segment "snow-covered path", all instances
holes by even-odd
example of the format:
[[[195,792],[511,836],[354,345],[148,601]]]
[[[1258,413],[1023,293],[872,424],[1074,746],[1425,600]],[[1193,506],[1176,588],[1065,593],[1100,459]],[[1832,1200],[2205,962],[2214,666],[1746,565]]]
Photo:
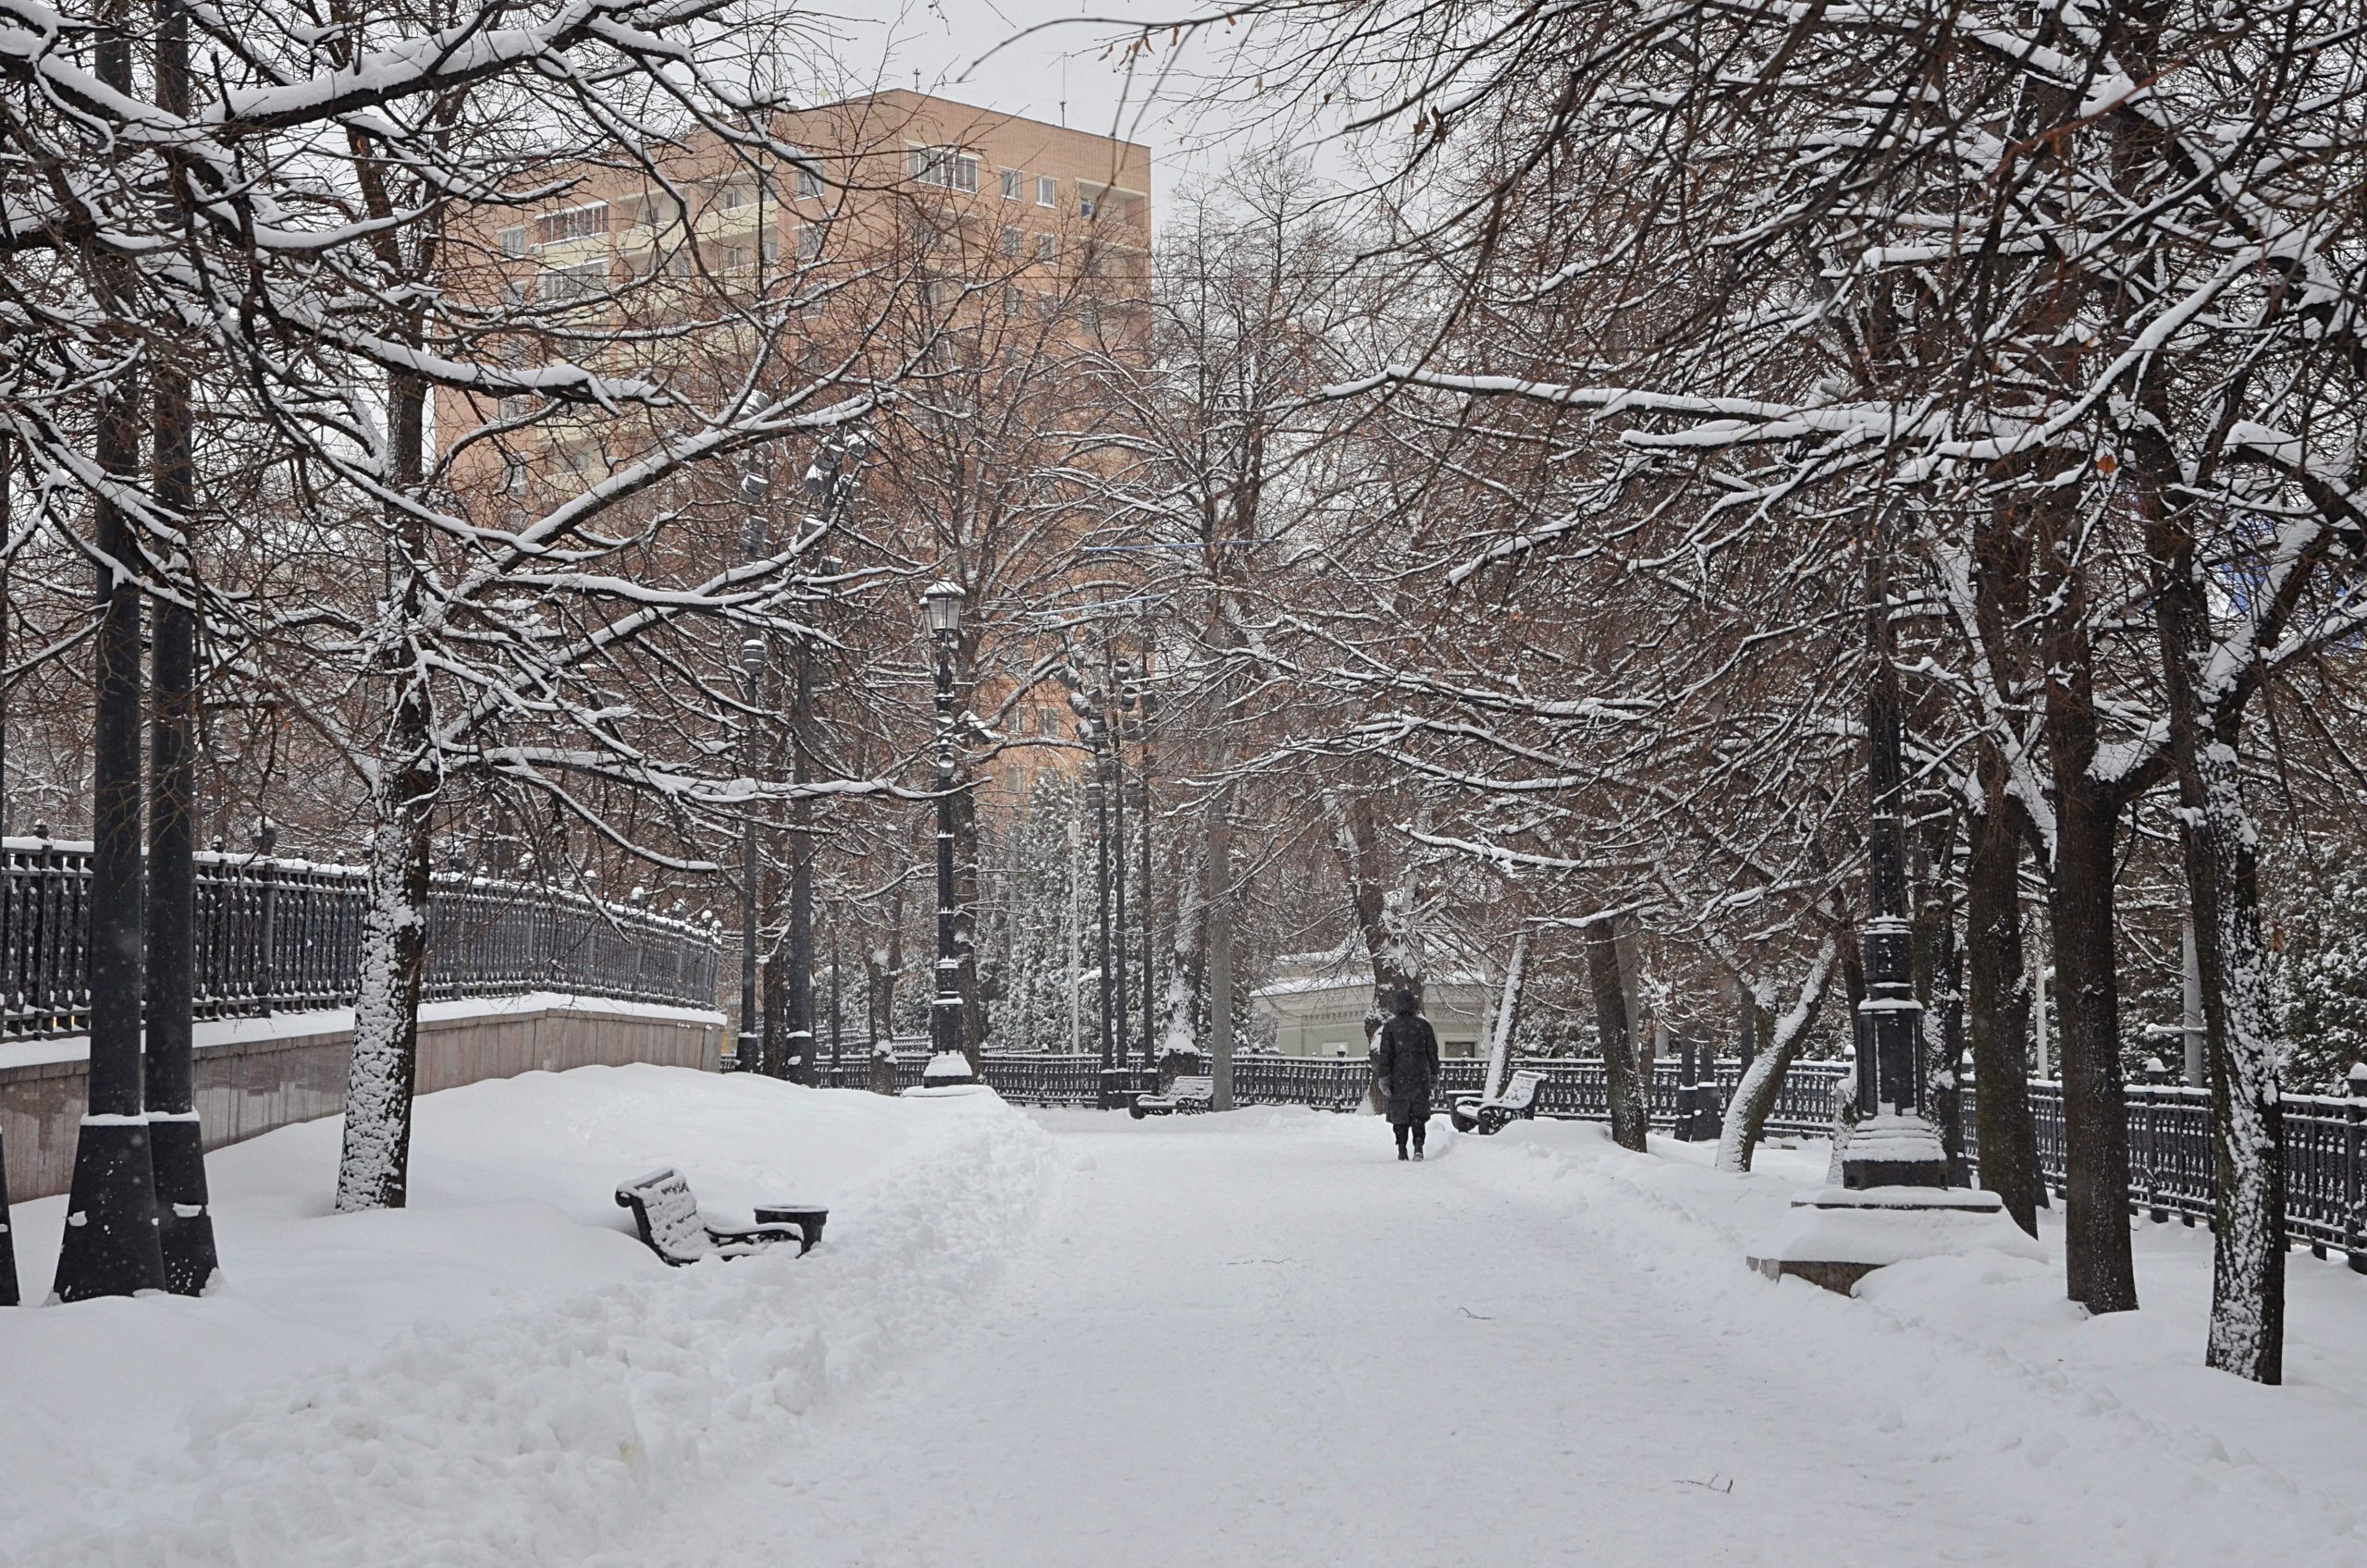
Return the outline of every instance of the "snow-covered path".
[[[2367,1280],[2296,1253],[2285,1388],[2259,1389],[2199,1366],[2211,1254],[2201,1231],[2136,1226],[2141,1311],[2091,1321],[2064,1302],[2058,1266],[2005,1254],[1928,1259],[1878,1271],[1855,1301],[1753,1275],[1740,1260],[1823,1169],[1821,1149],[1769,1150],[1748,1178],[1710,1171],[1700,1145],[1619,1152],[1596,1126],[1538,1121],[1481,1141],[1436,1137],[1432,1161],[1399,1166],[1375,1119],[1274,1109],[1146,1124],[1092,1112],[1021,1113],[988,1096],[894,1099],[674,1069],[631,1067],[483,1083],[421,1101],[410,1209],[349,1217],[325,1212],[337,1124],[303,1123],[219,1153],[210,1170],[229,1275],[212,1294],[0,1313],[0,1429],[16,1437],[0,1492],[0,1563],[8,1568],[1085,1568],[1720,1563],[2355,1566],[2367,1561],[2359,1415],[2367,1406]],[[786,1193],[828,1199],[831,1231],[816,1254],[668,1270],[632,1237],[609,1196],[618,1176],[676,1160],[721,1215]],[[16,1209],[28,1278],[45,1278],[65,1200]]]
[[[1417,1167],[1388,1159],[1385,1130],[1369,1120],[1249,1113],[1159,1126],[1075,1114],[1045,1117],[1069,1158],[1041,1221],[1003,1278],[930,1346],[691,1503],[617,1560],[712,1568],[857,1565],[1474,1564],[2155,1562],[2206,1556],[2214,1534],[2150,1506],[2146,1452],[2113,1412],[1959,1344],[1899,1333],[1867,1305],[1754,1280],[1715,1237],[1704,1252],[1629,1194],[1595,1206],[1561,1185],[1521,1181],[1515,1142],[1464,1143]],[[1699,1290],[1712,1261],[1734,1291]],[[1635,1244],[1652,1219],[1671,1247]]]

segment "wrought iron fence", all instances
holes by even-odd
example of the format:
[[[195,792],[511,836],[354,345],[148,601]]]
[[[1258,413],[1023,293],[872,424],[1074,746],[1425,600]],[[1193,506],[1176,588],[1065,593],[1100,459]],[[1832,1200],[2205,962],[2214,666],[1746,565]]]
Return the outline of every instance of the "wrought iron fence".
[[[2287,1226],[2290,1236],[2324,1257],[2329,1246],[2345,1250],[2352,1267],[2367,1273],[2367,1096],[2286,1096],[2281,1100]],[[2129,1208],[2162,1222],[2176,1215],[2188,1224],[2211,1221],[2215,1203],[2214,1118],[2207,1090],[2181,1086],[2128,1086]],[[2067,1147],[2061,1084],[2036,1080],[2029,1087],[2040,1166],[2049,1187],[2061,1196],[2067,1177]],[[1969,1084],[1965,1116],[1967,1154],[1977,1171],[1979,1149],[1971,1096],[1979,1087]]]
[[[427,998],[492,997],[545,991],[710,1009],[717,991],[719,940],[709,928],[562,890],[441,875],[433,881],[428,919]],[[362,869],[280,857],[205,852],[197,857],[194,986],[198,1016],[216,1018],[350,1006],[356,996],[368,876]],[[83,1033],[89,1021],[90,845],[14,837],[0,842],[0,1039],[43,1038]]]
[[[1294,1105],[1349,1111],[1367,1103],[1372,1070],[1363,1058],[1308,1058],[1244,1053],[1234,1062],[1234,1096],[1241,1106]],[[1094,1106],[1104,1087],[1097,1058],[1093,1055],[989,1051],[983,1058],[984,1079],[1008,1100],[1031,1105]],[[1609,1091],[1600,1059],[1527,1059],[1515,1066],[1544,1074],[1538,1102],[1539,1114],[1551,1117],[1607,1120]],[[1814,1134],[1828,1131],[1833,1121],[1834,1084],[1848,1072],[1846,1062],[1795,1062],[1766,1126],[1774,1134]],[[1681,1109],[1682,1069],[1675,1061],[1658,1061],[1648,1090],[1648,1114],[1655,1126],[1674,1127]],[[1485,1063],[1478,1059],[1454,1058],[1441,1062],[1440,1101],[1481,1092]],[[929,1048],[925,1038],[900,1036],[894,1043],[898,1089],[917,1085]],[[1113,1099],[1157,1088],[1157,1073],[1138,1067],[1112,1068],[1107,1084]],[[823,1076],[832,1086],[861,1087],[869,1084],[868,1056],[851,1052]],[[1717,1106],[1723,1107],[1735,1088],[1740,1064],[1728,1061],[1713,1069]]]

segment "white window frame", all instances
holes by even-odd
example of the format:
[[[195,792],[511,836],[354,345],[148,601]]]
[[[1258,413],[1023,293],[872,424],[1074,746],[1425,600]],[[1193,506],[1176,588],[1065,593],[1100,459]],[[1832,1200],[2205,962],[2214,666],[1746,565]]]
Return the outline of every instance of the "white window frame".
[[[1024,170],[1007,167],[1000,170],[1000,194],[1004,201],[1019,201],[1024,199],[1026,177]]]
[[[605,257],[570,265],[546,267],[535,278],[535,302],[541,305],[566,305],[598,297],[607,293],[610,284],[609,262]]]
[[[976,156],[951,145],[913,146],[908,152],[908,170],[912,178],[920,184],[967,193],[977,192],[981,163]]]
[[[583,204],[539,214],[533,223],[537,246],[558,243],[604,235],[609,231],[609,205],[606,201]]]
[[[1054,176],[1037,176],[1036,202],[1037,206],[1049,208],[1056,207],[1058,203],[1058,180]]]

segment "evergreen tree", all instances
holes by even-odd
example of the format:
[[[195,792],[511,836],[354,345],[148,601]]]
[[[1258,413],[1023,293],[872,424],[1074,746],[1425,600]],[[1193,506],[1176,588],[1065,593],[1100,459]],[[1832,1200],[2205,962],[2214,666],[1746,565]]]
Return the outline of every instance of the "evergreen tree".
[[[2342,1093],[2342,1081],[2352,1063],[2367,1060],[2367,861],[2348,853],[2333,861],[2310,897],[2299,901],[2284,925],[2284,949],[2274,957],[2271,982],[2283,1032],[2289,1044],[2283,1076],[2296,1092]]]

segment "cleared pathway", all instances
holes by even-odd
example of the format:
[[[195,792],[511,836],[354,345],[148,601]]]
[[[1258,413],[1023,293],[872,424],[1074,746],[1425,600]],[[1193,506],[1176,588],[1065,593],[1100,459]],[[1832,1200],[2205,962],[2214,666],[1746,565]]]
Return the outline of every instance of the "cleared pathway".
[[[1584,1204],[1492,1179],[1514,1152],[1466,1142],[1423,1165],[1397,1165],[1373,1121],[1242,1117],[1140,1125],[1105,1116],[1047,1114],[1070,1165],[1003,1283],[892,1375],[836,1403],[784,1450],[746,1456],[744,1473],[668,1520],[651,1561],[706,1566],[1287,1564],[1992,1563],[2155,1562],[2177,1531],[2050,1491],[2022,1443],[2058,1414],[2011,1386],[1941,1445],[1900,1425],[1880,1382],[1921,1351],[1887,1346],[1876,1386],[1850,1392],[1844,1338],[1772,1343],[1727,1303],[1702,1309],[1643,1252],[1588,1225]],[[2062,1431],[2029,1447],[2031,1455],[2091,1439],[2066,1400]],[[1746,1282],[1734,1300],[1772,1306],[1777,1324],[1802,1306]],[[1958,1377],[1934,1350],[1931,1376]]]

